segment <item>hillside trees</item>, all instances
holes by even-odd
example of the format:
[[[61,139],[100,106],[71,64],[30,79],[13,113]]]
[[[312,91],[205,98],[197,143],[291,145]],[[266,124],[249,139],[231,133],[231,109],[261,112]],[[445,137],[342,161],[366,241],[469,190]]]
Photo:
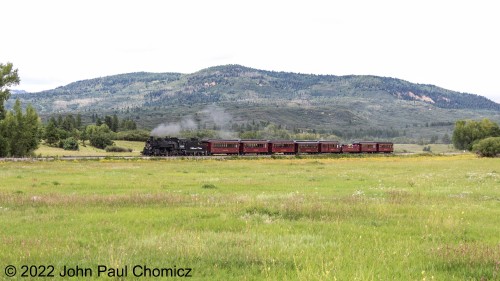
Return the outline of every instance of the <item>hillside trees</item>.
[[[146,140],[149,136],[149,132],[139,131],[135,122],[129,118],[119,119],[116,114],[112,116],[104,116],[104,123],[100,121],[102,119],[92,113],[92,120],[96,121],[95,125],[90,125],[84,126],[82,123],[82,117],[79,112],[75,117],[72,113],[65,116],[58,115],[56,119],[53,115],[46,124],[45,127],[44,139],[47,144],[53,146],[57,146],[61,148],[67,147],[72,149],[76,146],[70,145],[65,145],[66,142],[72,144],[76,141],[81,141],[84,147],[86,140],[91,140],[91,145],[97,142],[100,149],[103,144],[110,144],[112,139],[137,140]],[[101,128],[98,134],[95,134],[97,128]]]
[[[12,111],[5,110],[4,103],[10,96],[10,92],[7,87],[19,84],[20,80],[17,73],[17,69],[13,70],[13,63],[0,64],[0,157],[12,156],[17,157],[29,156],[38,146],[40,139],[41,124],[37,113],[31,105],[28,105],[24,114],[23,112],[20,101],[16,100],[15,104]]]

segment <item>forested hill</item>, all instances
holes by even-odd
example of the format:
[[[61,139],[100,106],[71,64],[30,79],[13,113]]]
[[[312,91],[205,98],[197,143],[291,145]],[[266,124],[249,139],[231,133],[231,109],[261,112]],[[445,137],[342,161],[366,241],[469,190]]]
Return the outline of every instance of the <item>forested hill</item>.
[[[475,119],[488,118],[500,122],[500,105],[482,96],[451,91],[436,86],[411,83],[400,79],[372,76],[344,76],[304,74],[258,70],[238,65],[227,65],[208,68],[191,74],[169,73],[130,73],[79,81],[52,90],[35,93],[21,93],[15,94],[24,104],[31,103],[45,119],[51,115],[81,112],[83,118],[89,122],[92,115],[117,114],[122,118],[133,118],[141,128],[151,129],[162,123],[178,122],[185,118],[192,118],[200,129],[218,127],[206,113],[216,105],[227,119],[232,130],[247,130],[259,124],[273,124],[300,131],[323,131],[345,136],[392,137],[418,138],[451,134],[454,122],[459,119]],[[16,99],[9,99],[10,104]]]
[[[36,93],[20,93],[15,96],[31,101],[43,113],[64,110],[82,110],[90,106],[95,110],[101,110],[137,107],[153,107],[229,101],[237,102],[272,103],[294,102],[300,104],[306,102],[312,104],[334,98],[347,98],[365,97],[370,99],[390,95],[396,100],[418,101],[440,108],[500,110],[500,105],[482,96],[455,92],[431,85],[417,84],[394,78],[371,76],[342,76],[302,74],[259,70],[236,65],[227,65],[208,68],[192,74],[168,73],[129,73],[75,82],[55,89]]]

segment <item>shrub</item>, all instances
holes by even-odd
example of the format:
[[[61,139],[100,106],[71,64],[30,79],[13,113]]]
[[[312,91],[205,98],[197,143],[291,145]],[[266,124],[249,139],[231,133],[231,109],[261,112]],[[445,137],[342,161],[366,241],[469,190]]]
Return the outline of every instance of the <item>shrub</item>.
[[[97,132],[91,136],[89,140],[91,145],[97,148],[104,149],[104,148],[113,144],[110,134],[101,132]]]
[[[471,149],[481,156],[486,157],[494,157],[500,154],[500,137],[490,137],[479,141],[479,142],[473,145],[473,149]]]
[[[213,184],[204,184],[203,183],[202,188],[207,189],[215,189],[218,187]]]
[[[107,146],[105,149],[106,152],[130,152],[134,151],[130,148],[116,146],[112,145],[114,146]]]
[[[79,150],[79,146],[78,142],[75,138],[71,137],[67,138],[62,141],[62,148],[65,150]]]

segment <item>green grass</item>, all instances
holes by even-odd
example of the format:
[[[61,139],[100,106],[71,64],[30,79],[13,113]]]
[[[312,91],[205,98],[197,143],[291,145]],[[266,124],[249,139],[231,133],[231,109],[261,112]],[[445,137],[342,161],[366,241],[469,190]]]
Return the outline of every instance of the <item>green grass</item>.
[[[424,153],[423,149],[426,147],[430,146],[431,148],[431,153],[443,154],[446,153],[464,153],[464,151],[461,151],[454,148],[453,145],[449,144],[429,144],[425,145],[411,144],[395,144],[394,148],[394,152],[397,153]]]
[[[499,280],[500,273],[500,159],[483,159],[468,155],[453,156],[416,156],[320,159],[196,160],[126,160],[26,162],[0,162],[0,276],[4,279],[3,266],[9,265],[53,264],[58,272],[63,265],[95,268],[99,264],[120,268],[144,264],[150,267],[192,267],[193,280],[479,280]],[[103,278],[92,277],[99,280],[120,280]],[[70,280],[88,280],[82,277]]]
[[[63,150],[65,149],[50,146],[43,144],[36,150],[34,152],[35,155],[47,156],[51,157],[52,156],[139,156],[144,147],[144,142],[132,141],[115,140],[115,145],[117,146],[134,149],[132,152],[107,152],[103,149],[99,149],[89,145],[88,140],[85,147],[80,142],[79,150],[77,151]]]

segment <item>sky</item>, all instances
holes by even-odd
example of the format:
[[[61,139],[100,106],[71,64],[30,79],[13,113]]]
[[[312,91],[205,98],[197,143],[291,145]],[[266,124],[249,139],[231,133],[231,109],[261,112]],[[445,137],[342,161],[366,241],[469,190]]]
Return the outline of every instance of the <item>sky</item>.
[[[430,84],[451,90],[481,95],[500,103],[500,84],[497,73],[500,62],[500,20],[496,1],[430,0],[409,1],[385,0],[311,0],[307,1],[255,0],[250,1],[220,0],[143,0],[139,1],[123,0],[19,0],[13,1],[1,0],[0,63],[12,62],[19,72],[21,84],[13,88],[34,92],[66,85],[76,81],[131,72],[169,72],[192,73],[211,66],[237,64],[258,69],[313,74],[348,75],[372,75],[398,78],[416,83]]]

